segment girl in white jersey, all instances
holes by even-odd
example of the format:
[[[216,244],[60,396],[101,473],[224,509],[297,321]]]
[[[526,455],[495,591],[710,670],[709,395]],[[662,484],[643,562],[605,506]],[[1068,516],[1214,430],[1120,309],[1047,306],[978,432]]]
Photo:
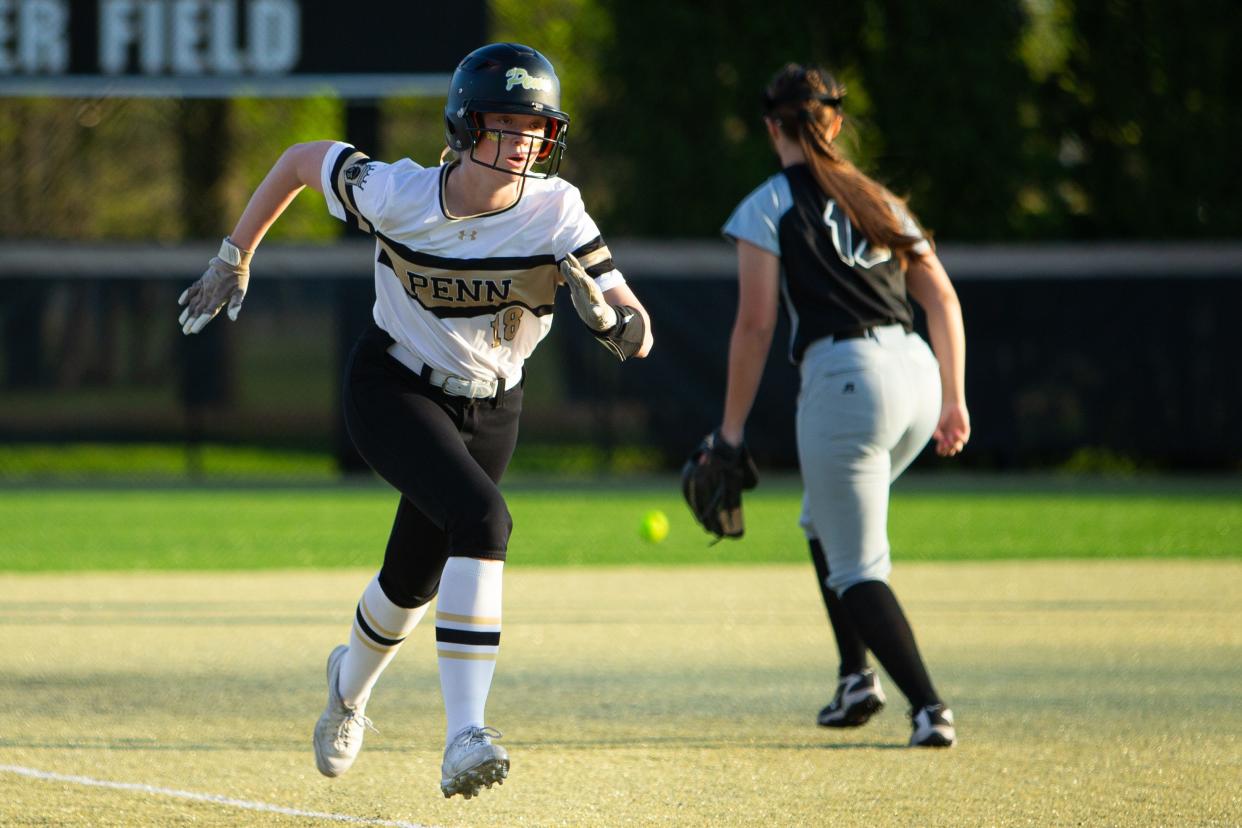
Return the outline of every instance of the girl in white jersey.
[[[965,346],[960,305],[942,265],[918,225],[895,196],[844,160],[832,142],[841,127],[843,88],[822,69],[791,64],[775,76],[764,95],[765,124],[782,169],[739,204],[723,230],[738,245],[739,303],[729,354],[728,384],[722,422],[714,437],[726,446],[741,447],[745,421],[755,398],[781,300],[793,324],[789,356],[800,367],[801,385],[797,408],[797,443],[805,490],[802,519],[841,657],[838,692],[817,720],[823,727],[858,727],[884,705],[885,697],[865,655],[870,649],[910,701],[913,730],[910,745],[945,747],[956,741],[952,714],[932,685],[907,619],[887,582],[890,566],[887,520],[889,486],[933,437],[939,454],[950,457],[961,451],[971,434],[964,393]],[[925,309],[935,355],[915,332],[909,294]]]
[[[331,214],[375,236],[375,324],[358,341],[347,365],[344,407],[347,427],[362,457],[402,494],[382,567],[358,601],[349,641],[328,656],[328,705],[315,727],[313,742],[319,771],[339,777],[353,764],[370,721],[364,710],[375,682],[437,594],[436,640],[447,723],[441,790],[469,798],[507,776],[510,759],[483,718],[500,639],[502,569],[512,523],[498,484],[515,447],[524,361],[549,330],[557,284],[568,283],[575,309],[603,345],[621,359],[646,356],[653,344],[647,315],[614,263],[576,188],[556,177],[570,119],[560,109],[558,80],[550,63],[535,50],[516,44],[492,44],[469,54],[455,70],[445,110],[447,144],[460,158],[428,169],[407,159],[391,164],[374,161],[348,144],[323,140],[290,147],[262,182],[205,275],[181,296],[183,331],[196,334],[224,306],[235,320],[248,284],[250,256],[269,227],[305,185],[323,193]]]

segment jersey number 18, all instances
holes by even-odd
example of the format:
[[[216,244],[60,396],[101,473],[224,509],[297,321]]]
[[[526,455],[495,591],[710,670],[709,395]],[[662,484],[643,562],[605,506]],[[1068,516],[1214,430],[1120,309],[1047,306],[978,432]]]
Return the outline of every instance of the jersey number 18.
[[[511,341],[515,338],[522,316],[520,307],[511,307],[503,310],[494,317],[491,322],[492,334],[492,347],[499,347],[503,341]]]

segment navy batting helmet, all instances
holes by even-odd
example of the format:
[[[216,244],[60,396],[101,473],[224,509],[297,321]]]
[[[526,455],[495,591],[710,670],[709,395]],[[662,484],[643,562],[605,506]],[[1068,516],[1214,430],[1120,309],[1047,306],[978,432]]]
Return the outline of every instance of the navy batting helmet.
[[[564,150],[569,118],[560,108],[560,90],[559,81],[550,62],[532,47],[511,43],[488,44],[468,54],[457,67],[453,76],[445,108],[446,138],[449,147],[461,154],[469,151],[473,160],[497,169],[505,169],[498,165],[475,157],[474,150],[483,131],[481,113],[504,113],[547,117],[545,136],[528,168],[513,174],[543,178],[556,176]]]

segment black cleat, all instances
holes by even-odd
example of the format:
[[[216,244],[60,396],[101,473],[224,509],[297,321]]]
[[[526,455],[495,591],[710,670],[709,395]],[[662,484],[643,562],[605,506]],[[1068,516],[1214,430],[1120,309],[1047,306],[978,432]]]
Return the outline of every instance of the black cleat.
[[[911,715],[913,730],[909,745],[921,747],[952,747],[956,741],[953,712],[943,704],[926,705]]]
[[[847,728],[861,726],[884,707],[886,699],[874,670],[867,668],[859,672],[840,677],[835,696],[830,703],[819,712],[817,720],[819,726],[833,728]]]

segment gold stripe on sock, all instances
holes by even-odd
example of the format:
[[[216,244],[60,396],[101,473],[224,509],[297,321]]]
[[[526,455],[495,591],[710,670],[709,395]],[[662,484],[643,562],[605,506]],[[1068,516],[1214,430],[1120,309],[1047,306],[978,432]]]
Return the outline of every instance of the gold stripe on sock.
[[[387,654],[395,651],[395,648],[389,647],[383,647],[373,642],[360,628],[356,620],[353,626],[354,635],[362,644],[376,652],[382,654]]]
[[[477,625],[498,625],[502,622],[500,617],[473,616],[436,611],[436,620],[440,620]]]
[[[452,650],[438,649],[438,656],[440,657],[461,660],[496,660],[498,654],[494,653],[474,653],[454,651]]]
[[[390,631],[376,623],[372,615],[369,611],[365,604],[365,595],[362,601],[360,600],[358,606],[368,624],[376,631],[380,633],[387,638],[394,639],[402,639],[406,636],[400,631]]]

